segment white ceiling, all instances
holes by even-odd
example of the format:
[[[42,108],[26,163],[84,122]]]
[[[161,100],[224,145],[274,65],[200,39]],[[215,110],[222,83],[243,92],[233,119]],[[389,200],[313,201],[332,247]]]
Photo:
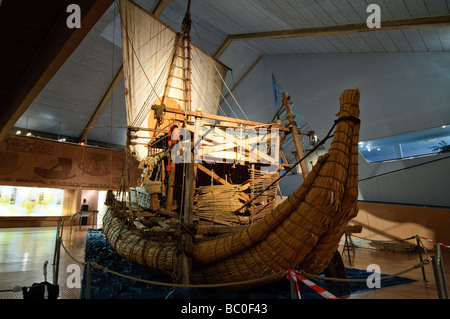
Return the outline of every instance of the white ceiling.
[[[417,29],[383,30],[383,21],[450,15],[450,0],[245,0],[193,0],[191,9],[193,24],[192,38],[195,43],[213,55],[228,37],[243,34],[364,23],[369,15],[366,11],[368,5],[372,3],[379,4],[381,9],[382,28],[378,30],[346,34],[233,41],[218,58],[233,69],[233,78],[228,78],[232,87],[260,57],[276,54],[340,54],[393,53],[450,52],[450,27],[444,26]],[[116,1],[93,28],[88,35],[16,123],[16,127],[49,133],[63,137],[79,138],[122,64],[120,25]],[[88,136],[88,141],[95,141],[110,145],[125,145],[125,107],[122,80]],[[168,2],[159,18],[174,28],[179,30],[186,7],[187,0],[176,0]],[[157,0],[141,0],[136,2],[151,11],[156,7]]]

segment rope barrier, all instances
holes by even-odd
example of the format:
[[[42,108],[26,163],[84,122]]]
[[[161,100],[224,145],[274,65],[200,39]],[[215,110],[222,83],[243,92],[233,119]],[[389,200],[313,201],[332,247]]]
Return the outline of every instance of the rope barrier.
[[[415,237],[417,236],[412,236],[404,239],[394,240],[375,240],[362,237],[353,234],[350,236],[355,237],[361,239],[362,239],[374,242],[385,242],[383,243],[392,242],[400,242],[409,240],[417,238]]]
[[[366,240],[374,242],[400,242],[410,240],[419,237],[422,239],[426,240],[435,244],[448,248],[450,248],[450,245],[444,244],[439,242],[422,236],[416,235],[404,239],[392,240],[378,240],[370,239],[362,237],[352,234],[352,237],[356,237],[357,238]]]
[[[328,281],[341,282],[365,282],[368,280],[366,279],[356,279],[340,278],[336,278],[328,277],[317,275],[307,273],[301,270],[296,271],[305,277],[311,279],[315,279]],[[409,268],[391,275],[387,275],[379,278],[379,280],[384,280],[399,276],[411,271],[418,269],[430,263],[430,259],[427,259]]]
[[[448,245],[435,241],[425,237],[419,236],[421,238],[428,241],[433,243],[437,245],[444,246],[442,247],[450,248],[450,245]]]
[[[84,266],[88,263],[87,262],[83,262],[78,260],[73,256],[72,256],[65,246],[62,240],[61,239],[60,243],[63,248],[70,258],[76,262],[82,265],[83,266]]]
[[[375,240],[362,237],[352,234],[352,237],[355,237],[360,239],[367,240],[373,242],[401,242],[409,240],[416,239],[418,244],[417,246],[420,248],[421,247],[422,247],[426,254],[429,261],[430,257],[426,248],[423,244],[421,240],[422,239],[424,239],[430,242],[441,245],[445,247],[450,247],[450,246],[446,245],[443,244],[427,238],[417,235],[413,236],[403,239],[387,241],[381,240]]]
[[[66,248],[61,238],[60,242],[63,248],[70,258],[76,262],[84,266],[89,263],[91,266],[98,269],[127,279],[149,284],[177,288],[220,288],[234,286],[254,284],[265,281],[279,279],[288,274],[295,275],[294,277],[298,278],[303,281],[312,288],[310,284],[315,285],[314,283],[306,282],[307,279],[312,279],[339,282],[366,282],[368,279],[359,279],[335,278],[306,273],[302,270],[298,270],[295,274],[291,269],[273,274],[260,278],[243,281],[218,284],[187,284],[167,283],[147,280],[126,275],[120,273],[109,269],[94,262],[83,262],[76,259]],[[384,280],[399,276],[411,271],[421,268],[429,264],[431,259],[428,255],[428,253],[422,243],[423,248],[427,254],[427,258],[409,268],[391,275],[387,275],[379,278],[379,280]],[[449,246],[419,235],[415,235],[398,241],[404,241],[414,239],[418,239],[418,243],[421,243],[421,238],[448,248]],[[301,279],[300,277],[305,278],[305,280]],[[357,237],[363,239],[367,238]]]
[[[227,283],[219,284],[185,284],[167,283],[147,280],[130,276],[116,272],[98,264],[99,263],[93,262],[83,262],[76,259],[67,249],[64,244],[62,240],[60,242],[63,248],[70,258],[81,265],[85,267],[88,263],[93,267],[120,277],[148,284],[155,285],[170,287],[179,288],[216,288],[232,286],[241,285],[246,285],[256,283],[273,279],[277,279],[282,278],[285,273],[285,271],[280,272],[273,274],[260,278],[243,281]]]
[[[94,262],[82,262],[73,257],[67,249],[61,239],[61,244],[63,248],[69,256],[71,258],[76,262],[84,266],[89,263],[91,266],[98,269],[126,279],[132,280],[148,284],[155,285],[177,288],[219,288],[253,284],[273,279],[273,280],[282,278],[286,273],[292,273],[293,270],[283,271],[260,278],[243,281],[234,282],[218,284],[187,284],[167,283],[147,280],[126,275],[109,269]],[[368,279],[359,279],[335,278],[311,274],[307,273],[302,270],[297,270],[297,275],[304,277],[308,279],[312,279],[339,282],[366,282]],[[421,268],[430,263],[430,257],[409,268],[394,274],[380,277],[379,280],[384,280],[399,276],[408,272]],[[415,238],[416,236],[411,237]]]
[[[102,266],[94,262],[90,262],[93,267],[107,272],[124,278],[149,284],[169,287],[180,288],[218,288],[234,286],[252,284],[261,282],[273,279],[273,280],[282,278],[286,271],[283,271],[260,278],[242,281],[226,283],[218,284],[185,284],[167,283],[147,280],[126,275],[113,271]]]
[[[374,242],[401,242],[413,239],[415,239],[420,243],[419,247],[421,246],[425,252],[427,256],[427,260],[428,259],[430,258],[428,252],[426,248],[423,244],[421,240],[422,239],[426,240],[427,241],[443,247],[450,248],[450,245],[444,244],[439,242],[422,236],[416,235],[403,239],[387,241],[379,240],[375,240],[362,237],[352,234],[352,237],[354,237]]]

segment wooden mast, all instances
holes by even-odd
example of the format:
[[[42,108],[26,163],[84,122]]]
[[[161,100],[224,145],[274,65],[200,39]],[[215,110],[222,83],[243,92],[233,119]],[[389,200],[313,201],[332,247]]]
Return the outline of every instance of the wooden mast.
[[[191,52],[191,19],[190,12],[191,0],[188,1],[187,11],[184,18],[183,23],[182,30],[183,44],[184,53],[186,58],[185,69],[185,74],[184,79],[185,77],[186,99],[186,110],[191,112]]]
[[[191,231],[193,222],[193,208],[194,186],[194,167],[192,150],[190,146],[189,151],[191,154],[189,163],[184,163],[185,174],[184,183],[184,200],[182,209],[183,215],[182,221],[184,225],[178,242],[177,273],[178,279],[181,284],[189,284],[191,275],[192,266],[193,244],[193,235]],[[181,34],[183,40],[182,51],[185,58],[184,68],[185,94],[185,110],[189,112],[191,109],[191,58],[190,35],[191,28],[190,7],[191,1],[189,0],[186,13],[183,22]]]
[[[303,150],[299,136],[298,129],[297,125],[294,119],[296,117],[295,116],[292,112],[291,106],[289,100],[290,97],[284,92],[282,95],[282,98],[283,104],[286,110],[287,116],[287,118],[289,122],[289,126],[294,142],[298,158],[298,160],[302,159],[304,155]],[[300,161],[300,165],[302,172],[303,177],[305,180],[309,172],[308,171],[307,165],[305,161]]]

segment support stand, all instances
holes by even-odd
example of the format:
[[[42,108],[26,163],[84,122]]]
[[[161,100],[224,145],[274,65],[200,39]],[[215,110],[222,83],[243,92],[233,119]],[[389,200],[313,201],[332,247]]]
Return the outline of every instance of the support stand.
[[[62,237],[63,229],[63,219],[62,219],[60,224],[58,225],[56,234],[55,247],[53,262],[53,284],[56,285],[58,284],[59,275],[60,255]]]
[[[435,256],[431,257],[436,286],[438,294],[438,298],[440,299],[449,299],[448,292],[448,286],[447,286],[445,270],[442,256],[439,243],[436,243],[436,248],[437,256]],[[441,276],[442,278],[442,283],[441,280]],[[445,298],[444,298],[444,294],[445,294]]]
[[[437,256],[436,260],[438,265],[440,269],[439,269],[441,274],[442,282],[442,287],[440,288],[441,292],[441,296],[442,294],[442,288],[443,290],[445,295],[445,299],[449,299],[448,291],[448,287],[446,277],[444,263],[440,245],[439,243],[436,243],[436,248]],[[439,298],[442,299],[444,298]]]
[[[90,299],[91,298],[90,294],[91,290],[91,265],[89,261],[87,264],[86,262],[86,292],[85,297],[86,299]]]
[[[352,266],[350,253],[350,249],[355,249],[352,247],[354,246],[350,247],[351,244],[352,246],[351,234],[348,232],[343,233],[345,234],[344,250],[347,250],[347,253],[349,262],[349,266]]]
[[[418,251],[420,262],[423,262],[423,260],[421,248],[421,242],[419,236],[416,236],[417,246],[418,247]],[[428,282],[428,280],[427,280],[424,267],[421,267],[422,274],[424,282]]]
[[[443,299],[442,290],[441,281],[438,268],[438,262],[436,256],[431,257],[431,258],[433,269],[435,280],[436,285],[439,299]]]

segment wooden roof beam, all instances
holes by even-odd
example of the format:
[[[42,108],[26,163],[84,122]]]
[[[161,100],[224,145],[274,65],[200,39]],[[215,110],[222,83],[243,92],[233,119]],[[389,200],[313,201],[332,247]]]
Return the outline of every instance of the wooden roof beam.
[[[225,95],[220,98],[219,105],[221,105],[231,94],[241,83],[251,72],[254,68],[258,65],[262,58],[263,57],[259,56],[257,58],[252,64],[244,73],[241,77],[234,85],[230,90],[230,91],[225,94],[227,95]]]
[[[88,123],[86,125],[80,137],[80,141],[85,141],[90,131],[94,126],[97,120],[100,116],[113,93],[119,83],[122,79],[124,74],[123,73],[123,63],[120,67],[118,72],[107,89],[107,90]],[[174,0],[159,0],[152,12],[155,17],[159,17],[162,13],[168,3]]]
[[[86,141],[88,135],[90,131],[94,126],[94,125],[106,106],[118,85],[123,77],[123,66],[121,66],[115,76],[108,88],[102,99],[85,127],[80,137],[80,141]]]
[[[419,18],[415,18],[395,20],[386,20],[381,21],[381,28],[375,29],[368,28],[366,23],[360,23],[341,25],[315,27],[307,28],[283,30],[241,34],[229,35],[222,43],[216,51],[214,56],[217,60],[233,41],[257,40],[300,37],[323,36],[330,35],[347,34],[365,32],[371,32],[404,29],[411,29],[448,26],[450,25],[450,15],[446,15],[444,16],[436,16]]]
[[[62,12],[52,30],[48,35],[25,72],[18,86],[7,103],[1,107],[3,115],[0,120],[0,142],[6,136],[20,117],[69,57],[82,41],[91,29],[98,21],[115,0],[80,0],[76,3],[80,6],[81,12],[81,28],[69,29],[66,23],[70,13]]]
[[[174,1],[172,0],[159,0],[157,4],[153,10],[153,12],[152,12],[155,17],[159,17],[162,13],[168,3]]]

